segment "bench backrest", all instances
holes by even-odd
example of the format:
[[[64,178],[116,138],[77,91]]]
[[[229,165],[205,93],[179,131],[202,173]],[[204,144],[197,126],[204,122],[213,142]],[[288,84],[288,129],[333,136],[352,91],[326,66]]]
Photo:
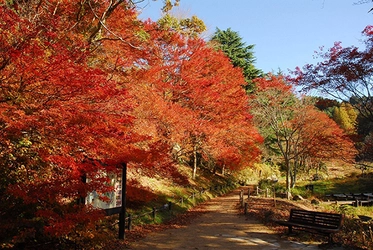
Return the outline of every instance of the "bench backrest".
[[[318,226],[324,228],[332,229],[336,229],[340,228],[342,221],[343,216],[340,214],[311,211],[295,209],[291,209],[289,221],[296,222],[303,224],[314,226]]]

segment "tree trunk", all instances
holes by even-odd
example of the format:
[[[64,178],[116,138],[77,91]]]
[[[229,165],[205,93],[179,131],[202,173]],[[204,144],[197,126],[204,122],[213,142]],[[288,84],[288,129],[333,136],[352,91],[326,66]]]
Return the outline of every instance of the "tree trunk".
[[[291,188],[294,188],[296,184],[297,172],[297,166],[298,168],[297,162],[294,162],[294,166],[291,172]]]
[[[197,148],[198,147],[194,146],[193,151],[193,170],[192,179],[194,180],[196,178],[197,166]]]
[[[291,186],[290,184],[291,188],[294,188],[296,184],[296,170],[294,170],[291,176]]]
[[[291,198],[291,172],[290,163],[288,159],[285,159],[286,175],[286,196],[289,201]]]

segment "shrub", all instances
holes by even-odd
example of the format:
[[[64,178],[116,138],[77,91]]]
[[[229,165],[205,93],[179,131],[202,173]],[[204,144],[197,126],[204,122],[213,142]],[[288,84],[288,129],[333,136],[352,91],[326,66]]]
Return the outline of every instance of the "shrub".
[[[284,193],[285,191],[285,187],[281,185],[281,184],[270,179],[260,179],[258,183],[258,187],[263,190],[266,190],[268,188],[272,193],[273,191],[277,194],[280,193]]]

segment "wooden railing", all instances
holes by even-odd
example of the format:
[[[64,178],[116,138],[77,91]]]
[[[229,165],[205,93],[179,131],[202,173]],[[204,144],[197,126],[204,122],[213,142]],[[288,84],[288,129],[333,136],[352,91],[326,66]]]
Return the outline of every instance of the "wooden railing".
[[[218,185],[212,186],[206,189],[202,189],[198,191],[194,192],[187,196],[178,198],[175,203],[169,202],[158,207],[153,207],[152,210],[147,212],[135,215],[130,214],[129,213],[125,219],[125,229],[130,230],[132,229],[133,222],[138,219],[140,219],[147,216],[151,216],[153,220],[155,220],[158,212],[169,211],[171,211],[174,206],[175,205],[184,206],[185,202],[189,200],[190,200],[194,203],[196,200],[196,198],[201,197],[208,192],[214,192],[220,195],[226,190],[230,190],[236,187],[236,185],[234,184],[228,184],[224,185]]]
[[[253,186],[246,189],[247,190],[242,189],[240,190],[239,195],[239,202],[242,209],[243,207],[244,213],[245,214],[247,214],[248,208],[248,201],[252,195],[257,196],[265,197],[268,198],[270,197],[275,199],[275,195],[274,190],[268,188],[264,189],[261,189],[257,186]],[[247,196],[247,199],[245,199],[245,196]],[[275,203],[276,205],[276,200]]]
[[[327,199],[326,203],[333,203],[339,205],[350,205],[358,207],[359,206],[372,206],[373,204],[373,194],[371,193],[342,193],[344,194],[338,193],[340,194],[334,194],[326,195],[325,198]]]

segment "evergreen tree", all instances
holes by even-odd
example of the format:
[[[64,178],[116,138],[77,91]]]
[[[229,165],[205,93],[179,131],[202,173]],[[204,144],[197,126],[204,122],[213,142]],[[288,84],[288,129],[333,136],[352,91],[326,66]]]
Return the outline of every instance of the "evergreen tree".
[[[211,40],[217,42],[217,47],[223,51],[231,60],[232,64],[236,67],[242,68],[243,72],[246,82],[245,89],[249,92],[253,92],[254,86],[252,80],[263,75],[263,72],[255,67],[254,64],[256,60],[253,50],[255,45],[247,45],[243,42],[241,37],[239,36],[238,32],[233,31],[229,28],[226,30],[221,30],[217,28]]]

